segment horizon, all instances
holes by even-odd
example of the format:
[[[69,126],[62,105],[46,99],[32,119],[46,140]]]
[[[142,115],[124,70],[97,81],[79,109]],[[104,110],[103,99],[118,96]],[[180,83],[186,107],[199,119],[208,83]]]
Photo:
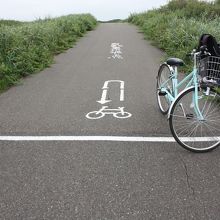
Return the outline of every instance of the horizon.
[[[54,18],[71,14],[81,14],[88,13],[93,15],[97,20],[102,21],[106,21],[118,19],[123,20],[129,17],[130,14],[134,13],[138,13],[161,7],[163,5],[167,4],[169,0],[156,0],[149,2],[142,0],[137,0],[134,4],[133,0],[108,0],[104,2],[101,0],[93,0],[93,2],[89,2],[86,0],[82,0],[78,2],[67,0],[60,1],[56,0],[35,0],[31,1],[25,0],[9,0],[2,5],[1,4],[0,13],[0,20],[9,20],[24,21],[34,21],[40,19],[50,18]]]

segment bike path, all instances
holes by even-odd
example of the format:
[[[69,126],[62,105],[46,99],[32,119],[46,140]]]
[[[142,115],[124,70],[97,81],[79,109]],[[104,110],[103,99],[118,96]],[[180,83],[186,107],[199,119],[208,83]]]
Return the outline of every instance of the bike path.
[[[0,219],[127,219],[218,219],[220,211],[220,201],[219,150],[204,154],[194,154],[186,151],[174,143],[122,142],[102,141],[0,141]],[[75,47],[56,57],[55,64],[40,73],[25,79],[21,85],[12,88],[0,96],[0,129],[1,135],[12,135],[85,136],[119,136],[170,137],[167,120],[158,111],[155,94],[156,73],[163,53],[150,45],[136,27],[126,24],[102,24],[79,41]],[[101,109],[105,104],[111,109],[122,107],[133,116],[126,119],[119,119],[110,114],[96,120],[86,118],[87,113]],[[124,98],[121,102],[123,93],[119,82],[109,82],[106,99],[113,101],[103,104],[97,103],[105,94],[105,81],[116,80],[124,82]],[[116,49],[116,55],[121,55],[123,59],[111,58],[112,43],[123,45],[120,49],[121,53]]]
[[[1,134],[36,135],[113,135],[170,136],[166,121],[158,112],[155,96],[155,80],[158,67],[162,53],[158,50],[146,43],[142,34],[137,34],[137,29],[130,25],[116,24],[109,24],[105,25],[100,25],[96,31],[91,32],[77,43],[75,47],[64,54],[58,56],[54,65],[38,74],[25,79],[22,85],[13,88],[0,96],[0,107],[1,111],[0,118],[1,123],[0,128]],[[110,115],[105,116],[104,118],[96,121],[89,120],[85,117],[87,113],[100,109],[106,105],[111,109],[116,109],[119,107],[125,107],[125,111],[130,112],[133,116],[125,120],[120,120]],[[107,97],[113,101],[104,105],[96,102],[100,100],[103,92],[102,87],[107,80],[119,80],[124,81],[124,102],[119,101],[120,92],[119,83],[109,83],[109,87]],[[111,48],[111,44],[115,42],[123,45],[122,50],[123,59],[109,59]]]

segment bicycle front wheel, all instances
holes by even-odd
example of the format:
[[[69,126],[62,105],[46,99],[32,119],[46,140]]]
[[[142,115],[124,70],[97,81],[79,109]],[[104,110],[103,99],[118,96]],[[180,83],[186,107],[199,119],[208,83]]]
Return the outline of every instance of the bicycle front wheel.
[[[122,119],[124,118],[128,118],[132,116],[132,114],[128,112],[123,112],[125,113],[118,112],[120,113],[114,113],[114,117]]]
[[[210,93],[207,93],[207,88],[198,89],[194,87],[187,90],[180,95],[175,101],[170,112],[169,123],[172,134],[176,141],[183,147],[188,150],[195,152],[205,152],[210,151],[214,149],[220,145],[220,93],[214,89],[210,89]],[[195,89],[199,90],[198,91],[198,108],[196,107],[195,100]]]
[[[169,66],[165,63],[161,65],[158,72],[156,90],[157,100],[159,108],[162,114],[167,114],[170,106],[171,102],[168,97],[168,95],[164,92],[161,91],[164,89],[165,89],[172,94],[173,89],[171,76],[171,72]]]

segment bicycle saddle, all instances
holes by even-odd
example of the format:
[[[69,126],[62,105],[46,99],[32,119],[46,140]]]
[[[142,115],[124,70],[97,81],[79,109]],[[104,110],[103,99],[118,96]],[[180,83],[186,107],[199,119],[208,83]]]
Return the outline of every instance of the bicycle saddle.
[[[171,66],[183,66],[184,64],[183,60],[182,60],[178,58],[170,58],[167,60],[167,64]]]

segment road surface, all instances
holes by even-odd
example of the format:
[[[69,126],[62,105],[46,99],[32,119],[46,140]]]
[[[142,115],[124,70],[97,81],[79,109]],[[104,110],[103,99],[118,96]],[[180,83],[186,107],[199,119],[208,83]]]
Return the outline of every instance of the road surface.
[[[48,69],[24,79],[22,84],[14,87],[0,95],[0,219],[61,219],[100,220],[171,219],[175,220],[180,219],[219,219],[220,213],[220,149],[204,154],[197,154],[186,151],[172,140],[166,118],[160,114],[157,106],[155,94],[156,75],[163,53],[149,44],[135,26],[127,24],[100,24],[96,30],[90,32],[77,42],[76,46],[55,58],[55,63]],[[127,112],[127,118],[120,118],[126,115],[122,111]],[[96,114],[91,114],[95,111],[100,111]]]

